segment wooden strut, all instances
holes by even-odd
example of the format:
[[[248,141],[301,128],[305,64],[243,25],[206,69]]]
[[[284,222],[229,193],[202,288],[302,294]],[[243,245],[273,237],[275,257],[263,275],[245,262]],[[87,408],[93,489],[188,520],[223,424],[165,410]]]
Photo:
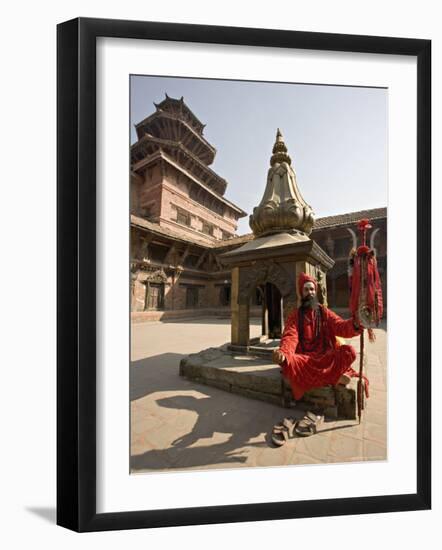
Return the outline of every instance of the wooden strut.
[[[357,407],[359,425],[361,423],[361,419],[363,406],[364,394],[363,377],[364,349],[364,328],[360,335],[360,355],[359,374],[359,378],[357,386]]]
[[[360,318],[361,306],[366,306],[366,287],[367,283],[366,279],[367,273],[367,266],[366,235],[367,230],[371,227],[369,219],[359,221],[358,227],[361,231],[362,235],[362,246],[365,248],[361,252],[359,262],[360,275],[361,279],[360,283],[358,311],[359,323],[361,319]],[[362,331],[360,335],[360,354],[359,377],[357,387],[357,403],[358,417],[359,425],[361,422],[362,411],[364,408],[364,390],[363,375],[364,353],[364,328],[362,325]],[[361,305],[361,298],[362,297],[363,302]]]
[[[360,353],[359,376],[357,387],[357,399],[358,419],[359,425],[361,422],[362,413],[363,407],[364,393],[363,378],[364,350],[364,329],[362,326],[362,331],[360,337]],[[361,296],[365,296],[366,290],[366,271],[367,259],[365,254],[360,258],[361,280],[361,286],[359,300],[359,305],[361,302]],[[363,230],[363,245],[364,247],[366,244],[366,230]],[[365,299],[364,304],[365,306]]]

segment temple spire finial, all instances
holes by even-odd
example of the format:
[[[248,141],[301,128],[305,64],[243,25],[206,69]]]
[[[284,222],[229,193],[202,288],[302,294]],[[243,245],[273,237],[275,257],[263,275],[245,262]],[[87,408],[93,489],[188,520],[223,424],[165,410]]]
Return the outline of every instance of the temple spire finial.
[[[290,166],[292,160],[288,154],[288,150],[285,144],[283,136],[281,130],[277,128],[276,138],[275,143],[273,147],[272,154],[270,161],[271,167],[277,163],[287,162]]]
[[[302,196],[297,183],[296,175],[291,165],[291,160],[281,131],[278,127],[270,161],[267,179],[267,184],[260,204],[254,209],[249,221],[251,229],[256,237],[264,236],[275,233],[289,232],[299,240],[306,240],[311,232],[314,222],[314,213]]]

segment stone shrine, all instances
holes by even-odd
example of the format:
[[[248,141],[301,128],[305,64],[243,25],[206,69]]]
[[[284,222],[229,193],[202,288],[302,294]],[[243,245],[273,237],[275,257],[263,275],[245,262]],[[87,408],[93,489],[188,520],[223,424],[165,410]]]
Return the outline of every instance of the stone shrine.
[[[309,238],[314,222],[314,212],[301,195],[294,169],[280,130],[278,129],[268,172],[266,187],[261,201],[250,217],[250,225],[253,232],[253,239],[238,248],[220,255],[220,260],[231,269],[231,350],[248,352],[251,345],[279,339],[283,330],[285,320],[294,307],[298,305],[297,287],[296,283],[299,273],[304,272],[313,276],[319,281],[319,301],[327,306],[326,273],[333,266],[334,262],[315,241]],[[257,288],[262,297],[262,336],[257,340],[250,340],[249,331],[250,320],[249,316],[251,299]]]

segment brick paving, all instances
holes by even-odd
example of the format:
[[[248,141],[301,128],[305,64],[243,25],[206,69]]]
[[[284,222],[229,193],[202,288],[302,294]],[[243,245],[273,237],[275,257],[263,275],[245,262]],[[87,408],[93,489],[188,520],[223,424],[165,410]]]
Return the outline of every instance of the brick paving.
[[[367,358],[366,372],[370,380],[370,394],[361,424],[348,420],[323,423],[317,434],[307,438],[295,438],[279,448],[273,447],[270,438],[273,425],[288,415],[296,416],[297,412],[192,382],[179,376],[179,361],[186,355],[208,347],[222,345],[230,340],[230,320],[202,318],[190,321],[139,323],[132,325],[132,357],[130,383],[131,391],[131,472],[171,470],[185,470],[339,462],[373,460],[385,460],[387,456],[386,328],[375,329],[377,340],[374,344],[366,343]],[[261,324],[257,321],[251,325],[251,336],[259,334]],[[360,339],[356,338],[350,341],[358,351]]]

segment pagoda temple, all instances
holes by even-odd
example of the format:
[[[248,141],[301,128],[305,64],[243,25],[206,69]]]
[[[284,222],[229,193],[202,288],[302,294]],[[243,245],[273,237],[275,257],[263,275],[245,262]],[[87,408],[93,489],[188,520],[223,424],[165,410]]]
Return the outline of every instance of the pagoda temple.
[[[227,278],[230,274],[221,265],[215,253],[218,244],[229,242],[236,234],[238,219],[247,214],[225,197],[227,181],[210,168],[217,151],[204,137],[204,125],[191,111],[182,98],[174,99],[166,95],[166,99],[155,105],[156,111],[136,125],[137,141],[131,146],[131,237],[132,311],[136,313],[135,318],[158,318],[158,312],[188,312],[207,306],[216,307],[221,301],[226,307],[230,300]]]

